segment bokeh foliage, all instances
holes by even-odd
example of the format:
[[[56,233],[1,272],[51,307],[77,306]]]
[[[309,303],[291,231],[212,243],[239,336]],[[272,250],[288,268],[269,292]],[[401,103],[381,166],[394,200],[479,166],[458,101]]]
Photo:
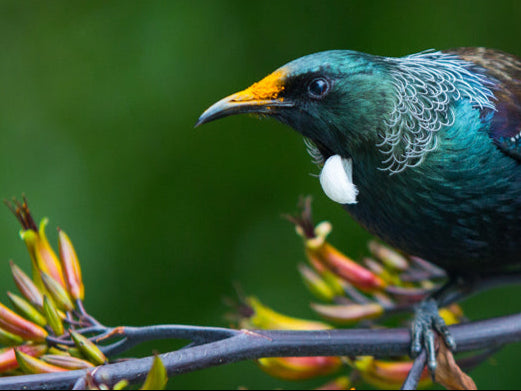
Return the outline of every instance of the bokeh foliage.
[[[221,97],[251,84],[278,66],[298,56],[325,49],[346,48],[395,57],[429,48],[485,45],[521,55],[521,2],[515,1],[285,1],[244,2],[234,1],[80,1],[0,1],[0,129],[0,186],[2,198],[27,193],[36,219],[45,214],[74,237],[89,293],[86,304],[91,312],[108,324],[186,323],[224,326],[222,297],[234,295],[233,280],[278,310],[297,316],[309,316],[307,295],[296,272],[296,264],[303,259],[300,241],[279,214],[294,211],[299,194],[313,194],[315,215],[331,220],[336,228],[330,240],[354,257],[365,254],[367,234],[322,194],[317,179],[307,173],[317,173],[297,135],[274,121],[256,121],[244,116],[226,119],[195,130],[191,127],[203,109]],[[170,381],[171,388],[232,388],[242,385],[252,388],[268,388],[282,385],[259,371],[253,363],[242,363],[178,377]],[[472,373],[480,388],[519,388],[517,361],[520,346],[511,346]],[[519,288],[506,288],[478,295],[464,305],[466,314],[474,319],[519,311]],[[6,209],[0,212],[0,260],[4,261],[0,279],[3,292],[12,285],[8,271],[8,259],[29,262],[14,219]],[[284,388],[302,387],[289,383]],[[57,236],[49,229],[51,241]]]

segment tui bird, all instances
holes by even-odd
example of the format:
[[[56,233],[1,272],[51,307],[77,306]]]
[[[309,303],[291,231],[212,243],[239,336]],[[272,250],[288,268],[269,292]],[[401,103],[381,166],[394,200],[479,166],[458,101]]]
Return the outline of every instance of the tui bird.
[[[449,277],[448,283],[419,307],[413,327],[411,352],[416,356],[425,346],[429,355],[429,368],[436,368],[433,329],[441,333],[449,347],[456,347],[446,327],[437,315],[437,306],[475,289],[480,284],[521,273],[521,59],[495,49],[465,47],[443,51],[426,51],[399,58],[384,57],[346,50],[335,50],[316,53],[292,61],[245,90],[229,96],[214,104],[202,114],[195,126],[233,114],[253,113],[272,117],[292,127],[306,138],[309,152],[321,169],[320,182],[327,196],[344,207],[352,217],[370,232],[403,252],[425,258],[445,269]]]

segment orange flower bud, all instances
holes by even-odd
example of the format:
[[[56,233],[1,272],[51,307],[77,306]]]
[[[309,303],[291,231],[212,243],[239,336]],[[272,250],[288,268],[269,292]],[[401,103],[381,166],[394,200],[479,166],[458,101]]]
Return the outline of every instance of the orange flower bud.
[[[33,357],[17,349],[13,349],[15,350],[16,359],[19,365],[20,369],[24,372],[28,374],[32,374],[51,373],[67,371],[67,369],[55,366]]]
[[[68,290],[73,299],[78,300],[84,300],[84,287],[82,279],[80,264],[75,250],[68,236],[61,230],[59,230],[59,250],[66,282]]]
[[[339,357],[271,357],[258,359],[257,362],[260,368],[271,376],[286,380],[303,380],[313,378],[319,376],[329,375],[337,371],[343,363]]]
[[[290,221],[293,221],[296,225],[297,233],[304,239],[306,254],[312,266],[321,274],[326,269],[328,269],[338,276],[364,291],[370,292],[383,289],[387,284],[383,279],[347,257],[326,241],[326,239],[332,229],[330,222],[323,222],[317,225],[314,229],[310,230],[310,206],[308,201],[301,218],[295,217],[290,217]]]
[[[10,348],[0,353],[0,373],[3,373],[18,368],[18,362],[17,364],[14,348]]]
[[[312,250],[325,266],[335,274],[349,282],[361,290],[370,292],[370,291],[383,289],[386,285],[385,281],[378,276],[362,266],[355,262],[325,241],[322,246],[314,250]]]
[[[42,308],[43,304],[43,295],[33,282],[17,265],[10,261],[11,270],[15,283],[22,294],[32,305],[40,309]]]
[[[39,311],[35,308],[28,302],[21,297],[17,295],[10,292],[6,292],[9,298],[15,309],[19,313],[24,317],[40,326],[44,327],[47,323],[45,317],[41,315]]]
[[[0,353],[0,374],[12,370],[17,369],[19,365],[16,359],[15,348],[8,348]],[[41,356],[47,349],[47,345],[23,345],[17,347],[18,350],[28,355],[35,357]]]
[[[413,361],[389,361],[377,360],[370,356],[358,357],[354,362],[354,367],[358,369],[361,374],[363,379],[369,384],[375,387],[383,389],[399,389],[405,380],[413,364]],[[427,369],[425,369],[422,374],[420,380],[419,387],[425,387],[432,383],[431,382]]]
[[[0,303],[0,327],[27,340],[42,342],[44,341],[48,334],[46,330],[35,324],[21,317]]]
[[[33,262],[33,268],[36,267],[37,271],[41,271],[48,274],[65,288],[65,281],[63,275],[62,268],[57,256],[48,241],[45,232],[45,227],[48,223],[48,219],[42,219],[37,233],[33,229],[28,229],[21,232],[21,236],[24,240],[27,246]]]

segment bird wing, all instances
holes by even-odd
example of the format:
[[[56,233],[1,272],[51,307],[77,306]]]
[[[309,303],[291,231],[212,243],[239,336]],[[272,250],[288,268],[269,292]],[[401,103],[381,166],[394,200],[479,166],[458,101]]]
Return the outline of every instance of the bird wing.
[[[494,49],[479,47],[464,47],[445,51],[449,53],[454,54],[462,59],[473,63],[485,70],[488,76],[495,79],[492,89],[496,98],[495,106],[497,110],[493,115],[490,125],[489,134],[499,149],[509,156],[521,162],[521,59],[513,55]]]

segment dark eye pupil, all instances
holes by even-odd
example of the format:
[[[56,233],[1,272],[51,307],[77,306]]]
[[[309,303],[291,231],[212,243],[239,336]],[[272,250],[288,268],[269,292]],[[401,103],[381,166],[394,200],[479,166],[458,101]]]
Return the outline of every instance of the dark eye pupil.
[[[329,84],[326,80],[322,78],[317,78],[319,79],[315,79],[309,84],[308,89],[308,91],[312,97],[318,98],[322,97],[328,92],[329,88]]]

